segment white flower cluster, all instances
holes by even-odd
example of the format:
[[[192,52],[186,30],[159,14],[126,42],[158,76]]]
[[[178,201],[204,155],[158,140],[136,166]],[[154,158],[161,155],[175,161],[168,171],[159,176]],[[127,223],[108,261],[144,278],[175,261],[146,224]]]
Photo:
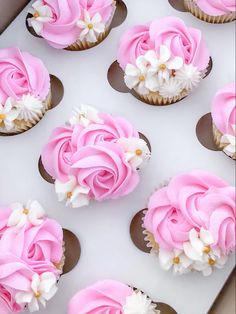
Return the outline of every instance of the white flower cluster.
[[[62,182],[58,180],[55,181],[55,190],[59,201],[63,201],[66,200],[66,206],[70,206],[74,208],[85,206],[89,204],[89,189],[79,186],[75,176],[69,176],[69,180],[66,182]],[[143,166],[150,158],[151,154],[146,142],[142,139],[138,138],[121,138],[116,142],[124,149],[124,160],[129,163],[134,170]],[[73,127],[77,125],[80,125],[85,128],[92,123],[104,124],[104,122],[99,116],[99,112],[94,108],[90,106],[81,104],[81,108],[76,108],[74,111],[74,115],[69,120],[69,124]]]
[[[83,15],[83,19],[79,19],[76,23],[77,27],[81,30],[79,37],[80,41],[85,40],[92,43],[96,42],[99,34],[103,33],[105,30],[105,25],[102,21],[102,17],[100,13],[97,13],[92,17],[87,10],[84,10]],[[53,15],[52,9],[41,0],[37,0],[32,4],[32,8],[28,12],[33,16],[28,19],[28,23],[35,31],[38,35],[42,35],[43,24],[52,22],[54,18]]]
[[[28,309],[30,312],[34,312],[39,311],[39,303],[43,305],[44,309],[46,306],[46,301],[49,301],[56,293],[58,289],[56,285],[57,281],[57,280],[56,276],[52,273],[50,272],[46,272],[39,275],[35,273],[32,278],[31,285],[31,290],[26,292],[18,292],[15,296],[16,301],[19,305],[26,304]]]
[[[132,295],[127,297],[126,299],[126,303],[123,308],[123,310],[124,314],[134,314],[138,313],[147,314],[158,314],[161,312],[160,311],[156,309],[156,305],[152,303],[152,301],[143,293],[139,291],[134,291]]]
[[[15,126],[16,128],[15,120],[21,120],[28,121],[36,119],[41,112],[43,107],[43,102],[39,99],[30,94],[24,94],[19,100],[15,100],[10,97],[9,96],[4,105],[0,103],[0,128],[5,129],[3,130],[9,131],[14,130]]]
[[[236,158],[235,156],[236,154],[236,126],[235,124],[231,126],[234,131],[234,135],[229,134],[225,134],[221,137],[220,142],[225,146],[223,150],[227,155],[233,158]]]
[[[214,267],[219,268],[223,268],[223,267],[227,261],[228,257],[221,252],[219,248],[211,247],[214,242],[213,238],[209,231],[202,228],[199,233],[193,228],[189,233],[189,242],[184,243],[183,250],[176,249],[170,252],[159,248],[159,259],[160,265],[164,270],[168,270],[172,268],[174,274],[184,274],[194,270],[202,272],[204,276],[210,276]]]
[[[182,57],[176,57],[172,58],[171,53],[168,47],[161,44],[159,58],[154,50],[150,50],[144,55],[139,56],[136,60],[136,65],[131,64],[127,64],[124,79],[126,84],[129,89],[134,89],[139,95],[146,95],[152,92],[157,92],[164,98],[172,98],[180,95],[183,90],[189,91],[198,85],[202,77],[202,73],[197,68],[190,64],[184,64]]]

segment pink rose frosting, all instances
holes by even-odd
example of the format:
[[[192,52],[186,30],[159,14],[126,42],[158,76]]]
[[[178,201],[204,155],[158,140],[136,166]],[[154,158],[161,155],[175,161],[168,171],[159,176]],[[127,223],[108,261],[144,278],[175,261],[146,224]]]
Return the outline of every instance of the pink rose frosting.
[[[0,240],[2,235],[3,234],[7,227],[7,223],[10,215],[11,213],[11,209],[9,208],[0,208]]]
[[[236,123],[236,90],[235,83],[231,83],[226,86],[222,89],[218,91],[213,100],[211,110],[213,121],[218,130],[223,134],[229,134],[235,136],[235,131],[234,126]]]
[[[20,313],[23,309],[21,306],[16,303],[14,298],[11,292],[4,287],[4,286],[0,284],[0,313],[3,314]]]
[[[25,94],[30,94],[40,99],[41,100],[45,100],[49,92],[50,86],[50,79],[49,74],[47,70],[41,60],[37,58],[26,52],[22,52],[17,48],[7,48],[3,49],[0,49],[0,102],[3,106],[8,97],[12,97],[13,99],[18,100]]]
[[[128,194],[133,191],[139,182],[139,178],[137,171],[133,170],[129,163],[124,160],[124,153],[121,147],[111,142],[102,142],[94,147],[90,145],[82,148],[72,156],[72,174],[75,175],[78,181],[79,185],[90,189],[90,197],[99,201],[107,199],[114,199]]]
[[[130,63],[134,65],[138,56],[143,55],[149,50],[150,50],[154,48],[154,44],[150,39],[149,29],[149,25],[137,25],[127,30],[123,35],[120,41],[117,59],[122,69],[125,70],[126,65]]]
[[[91,18],[97,13],[101,15],[103,23],[106,23],[110,18],[113,11],[113,0],[69,0],[65,1],[57,0],[44,0],[42,5],[49,7],[52,15],[50,19],[41,23],[41,28],[38,33],[48,42],[48,44],[55,48],[60,49],[66,48],[77,41],[82,30],[82,29],[77,26],[77,21],[84,18],[84,10],[88,11]]]
[[[234,188],[219,178],[215,176],[202,171],[194,171],[189,173],[177,176],[172,179],[167,187],[161,189],[155,193],[151,198],[148,206],[148,210],[145,216],[144,225],[147,230],[153,234],[156,241],[162,248],[170,250],[174,248],[181,248],[183,243],[188,240],[187,233],[194,227],[198,232],[202,227],[210,231],[214,239],[214,245],[222,250],[222,252],[227,253],[235,249],[235,195]]]
[[[195,0],[195,2],[197,5],[201,10],[209,15],[214,16],[219,16],[227,14],[236,11],[236,4],[235,0]]]
[[[185,24],[183,20],[175,17],[167,17],[155,20],[149,25],[137,26],[132,28],[125,33],[121,39],[118,51],[118,55],[117,59],[121,67],[124,69],[128,63],[134,64],[138,56],[143,55],[149,50],[156,50],[157,54],[159,54],[161,45],[167,46],[170,50],[172,54],[172,58],[178,56],[183,58],[185,64],[191,64],[196,67],[201,71],[206,69],[210,59],[210,55],[204,40],[203,40],[201,31],[197,29],[188,27]]]
[[[61,226],[55,221],[46,217],[41,225],[34,226],[28,223],[18,231],[12,227],[7,228],[3,234],[0,241],[0,254],[8,252],[16,256],[26,263],[33,271],[39,274],[46,272],[52,272],[59,276],[60,272],[55,266],[54,263],[60,263],[63,253],[63,234]]]
[[[133,289],[122,283],[115,281],[110,280],[106,280],[97,283],[77,293],[71,300],[69,304],[67,314],[96,314],[100,313],[113,314],[123,314],[123,308],[126,302],[126,298],[133,294]]]

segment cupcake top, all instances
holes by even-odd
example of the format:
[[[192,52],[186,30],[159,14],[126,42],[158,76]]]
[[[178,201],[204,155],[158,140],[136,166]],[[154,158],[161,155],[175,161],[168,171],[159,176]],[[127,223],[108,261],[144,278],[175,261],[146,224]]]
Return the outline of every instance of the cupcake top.
[[[221,139],[222,143],[229,144],[225,147],[226,153],[231,154],[235,153],[236,149],[235,148],[236,124],[236,88],[235,83],[231,83],[226,86],[222,89],[217,92],[213,100],[212,105],[211,111],[213,122],[216,127],[223,135]]]
[[[80,109],[76,110],[74,115],[66,125],[55,129],[52,134],[48,142],[43,149],[41,156],[45,170],[55,179],[55,188],[59,201],[66,200],[66,204],[75,207],[83,206],[88,204],[90,200],[95,200],[100,201],[108,199],[115,199],[128,194],[133,191],[139,182],[139,177],[137,169],[141,167],[150,157],[150,152],[145,141],[139,138],[139,134],[129,122],[122,118],[99,112],[91,106],[82,105]]]
[[[207,14],[213,16],[219,16],[227,14],[236,11],[236,4],[234,0],[193,0],[200,9]]]
[[[125,73],[125,83],[130,89],[136,88],[139,93],[144,95],[150,92],[159,92],[162,97],[173,97],[179,94],[183,89],[190,90],[197,86],[201,79],[204,75],[210,60],[210,55],[200,30],[186,26],[183,20],[175,17],[165,17],[154,21],[148,24],[135,26],[125,32],[120,41],[118,52],[117,60],[121,67]]]
[[[174,273],[186,273],[192,270],[202,271],[204,275],[210,275],[213,267],[221,268],[226,263],[228,254],[235,250],[235,193],[234,188],[219,178],[208,173],[200,171],[194,171],[186,174],[179,175],[173,178],[168,185],[158,190],[151,196],[145,216],[144,221],[144,227],[148,233],[152,235],[155,241],[159,246],[159,259],[161,267],[167,270],[173,268]]]
[[[69,304],[67,314],[96,314],[100,313],[113,314],[130,314],[134,313],[139,314],[156,314],[160,313],[150,299],[144,294],[139,291],[135,290],[124,284],[117,281],[105,280],[106,281],[101,281],[77,293],[71,300]]]
[[[28,20],[29,25],[34,28],[35,32],[46,40],[52,47],[60,49],[68,47],[79,39],[82,40],[86,40],[90,42],[97,42],[97,37],[100,33],[104,32],[106,24],[111,18],[115,8],[115,1],[111,0],[69,0],[65,1],[57,0],[53,1],[49,0],[38,0],[33,3],[32,8],[28,11],[33,15]]]
[[[25,205],[18,203],[13,204],[8,208],[2,208],[0,218],[0,308],[4,308],[6,313],[17,313],[22,311],[26,307],[33,312],[39,310],[39,304],[45,306],[47,301],[53,297],[57,290],[56,283],[62,271],[63,263],[63,234],[61,226],[55,221],[46,217],[45,212],[41,205],[36,201],[30,201]]]
[[[26,52],[21,52],[17,47],[12,48],[0,49],[0,129],[12,130],[15,127],[14,120],[29,120],[33,117],[41,112],[43,107],[43,103],[49,94],[50,88],[50,79],[49,74],[42,61],[39,59]]]

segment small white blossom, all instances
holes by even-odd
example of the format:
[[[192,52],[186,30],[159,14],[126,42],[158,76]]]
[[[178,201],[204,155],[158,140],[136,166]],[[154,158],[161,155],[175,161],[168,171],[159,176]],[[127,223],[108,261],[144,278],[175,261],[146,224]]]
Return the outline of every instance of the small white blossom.
[[[69,123],[73,126],[77,125],[78,124],[84,126],[82,127],[86,127],[91,123],[98,123],[103,124],[103,120],[99,117],[99,112],[94,108],[88,105],[83,105],[82,103],[81,108],[78,108],[74,109],[74,113],[73,117],[69,120]]]
[[[43,28],[43,24],[46,23],[51,22],[53,19],[53,14],[52,10],[49,5],[44,4],[44,1],[40,0],[36,1],[32,4],[32,8],[27,11],[32,14],[32,17],[28,19],[28,22],[29,26],[33,27],[33,28],[38,35],[40,35]]]
[[[22,228],[27,222],[31,223],[33,225],[40,225],[43,221],[43,217],[45,216],[45,212],[42,206],[36,201],[28,201],[25,207],[22,203],[15,203],[11,205],[12,212],[8,220],[8,224],[6,224],[10,227],[14,226],[18,228]]]
[[[3,124],[4,129],[5,129],[8,131],[12,130],[15,127],[14,120],[16,120],[18,116],[18,112],[14,106],[15,104],[13,100],[9,97],[6,101],[4,105],[0,104],[0,127],[2,127],[1,125]]]
[[[106,24],[102,23],[102,16],[98,13],[96,13],[92,18],[90,15],[88,11],[86,10],[84,10],[84,20],[78,20],[77,22],[77,26],[82,29],[81,33],[80,34],[80,40],[84,40],[85,39],[89,42],[93,43],[97,41],[97,35],[104,32],[105,30],[105,25]]]
[[[175,79],[178,80],[182,88],[182,89],[191,90],[199,85],[199,81],[200,82],[202,78],[202,74],[201,73],[197,68],[190,64],[189,65],[185,64],[184,63],[183,67],[175,71]]]
[[[176,274],[185,274],[191,271],[193,263],[191,259],[186,256],[182,250],[175,249],[172,251],[168,251],[160,248],[159,251],[159,261],[161,268],[167,271],[168,270],[173,269],[173,273]]]
[[[138,138],[121,138],[118,140],[118,144],[120,144],[123,148],[125,152],[125,160],[131,164],[134,170],[138,168],[144,163],[150,159],[151,154],[146,142],[142,139]]]
[[[56,293],[58,289],[56,285],[57,280],[56,276],[52,273],[48,272],[45,272],[39,276],[38,274],[34,274],[32,278],[31,287],[31,291],[27,292],[18,292],[15,297],[17,303],[21,305],[27,304],[29,311],[32,312],[39,311],[39,302],[44,306],[42,307],[46,307],[46,301],[49,301]]]
[[[228,134],[224,134],[221,138],[221,140],[220,140],[222,144],[226,145],[223,150],[227,155],[231,157],[235,157],[236,153],[236,138],[235,131],[236,125],[232,125],[232,128],[234,132],[234,135]]]
[[[126,303],[123,308],[123,313],[126,314],[158,314],[161,312],[158,310],[156,310],[156,305],[152,303],[151,299],[150,299],[143,293],[139,291],[138,292],[134,291],[132,295],[127,297],[126,299]]]
[[[76,208],[88,205],[89,203],[89,195],[88,197],[89,192],[89,188],[86,188],[78,185],[76,178],[74,176],[70,176],[68,181],[64,183],[58,180],[55,181],[55,190],[58,196],[58,201],[62,201],[66,200],[66,206],[71,206],[72,208]]]
[[[16,105],[15,105],[18,111],[18,119],[28,121],[35,119],[37,119],[40,114],[41,114],[43,106],[43,104],[41,100],[37,98],[30,94],[24,94],[21,99],[16,102]]]

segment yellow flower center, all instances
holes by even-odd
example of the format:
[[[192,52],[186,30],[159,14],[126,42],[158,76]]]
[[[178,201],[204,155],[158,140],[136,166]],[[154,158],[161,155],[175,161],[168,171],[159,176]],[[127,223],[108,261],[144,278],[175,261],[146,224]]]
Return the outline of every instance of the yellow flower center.
[[[141,81],[145,81],[145,79],[144,75],[140,75],[139,78],[140,83]]]
[[[6,117],[6,115],[4,114],[0,114],[0,120],[4,120]]]
[[[33,14],[33,15],[34,18],[38,18],[40,15],[37,11]]]
[[[28,215],[29,214],[29,210],[26,208],[23,209],[23,214]]]
[[[93,24],[89,23],[91,24],[88,24],[87,26],[89,30],[93,29]]]
[[[177,257],[174,257],[173,260],[173,264],[179,264],[180,263],[180,259],[177,255]]]
[[[70,199],[72,196],[72,192],[68,192],[67,194],[67,198]]]
[[[210,266],[214,266],[216,263],[216,261],[214,259],[210,258],[209,257],[208,263]]]
[[[38,292],[34,293],[34,297],[38,299],[39,298],[41,297],[41,293],[37,291]]]
[[[207,254],[209,254],[211,250],[210,246],[206,246],[203,248],[203,252]]]
[[[137,156],[141,156],[143,152],[141,149],[137,149],[135,152]]]
[[[166,69],[166,65],[164,64],[162,64],[159,66],[160,70],[164,71]]]

